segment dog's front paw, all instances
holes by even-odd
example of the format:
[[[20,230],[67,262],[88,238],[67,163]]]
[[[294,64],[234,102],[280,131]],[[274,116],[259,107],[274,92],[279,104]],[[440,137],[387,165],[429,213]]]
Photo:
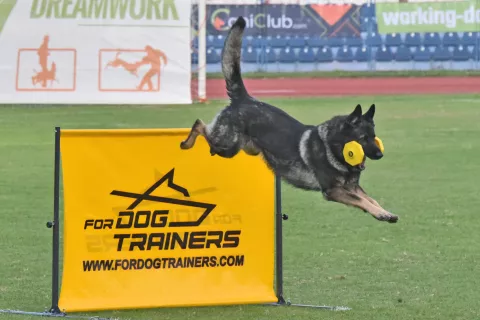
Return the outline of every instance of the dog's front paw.
[[[189,149],[189,146],[188,146],[186,141],[182,141],[180,144],[180,148],[186,150],[184,149]]]
[[[391,214],[390,213],[390,217],[389,220],[386,220],[390,223],[396,223],[398,221],[399,217],[397,215]]]
[[[398,216],[395,215],[389,212],[385,211],[375,216],[376,219],[380,221],[386,221],[390,223],[396,223],[398,220]]]

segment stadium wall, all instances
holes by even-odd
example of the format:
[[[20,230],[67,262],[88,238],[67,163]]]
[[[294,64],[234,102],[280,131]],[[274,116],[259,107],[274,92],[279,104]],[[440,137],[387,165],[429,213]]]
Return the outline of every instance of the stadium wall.
[[[350,71],[461,70],[475,70],[479,68],[480,1],[328,1],[264,1],[246,0],[240,1],[212,0],[207,2],[206,31],[207,36],[206,61],[206,73],[220,72],[220,54],[228,27],[239,14],[247,18],[247,27],[242,56],[243,68],[244,72],[298,72],[343,70]],[[192,45],[192,64],[197,65],[198,39],[194,37]],[[192,13],[194,31],[198,29],[197,11],[194,5]]]

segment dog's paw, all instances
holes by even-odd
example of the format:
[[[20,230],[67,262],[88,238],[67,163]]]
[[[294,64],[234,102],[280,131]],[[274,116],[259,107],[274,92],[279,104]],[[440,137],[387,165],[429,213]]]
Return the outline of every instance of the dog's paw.
[[[398,216],[395,215],[389,212],[385,211],[380,214],[374,217],[378,220],[381,221],[385,221],[391,223],[396,223],[398,220]]]
[[[189,149],[189,147],[186,142],[187,141],[182,141],[180,144],[180,148],[184,150],[187,149]]]
[[[398,221],[399,217],[393,214],[390,214],[390,216],[389,220],[386,220],[390,223],[396,223]]]

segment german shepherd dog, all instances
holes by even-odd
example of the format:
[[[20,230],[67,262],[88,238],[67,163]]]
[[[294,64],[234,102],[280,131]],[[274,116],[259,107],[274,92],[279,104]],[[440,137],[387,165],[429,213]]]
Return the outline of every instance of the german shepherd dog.
[[[221,110],[208,125],[198,118],[193,125],[188,137],[180,145],[181,149],[189,149],[193,147],[198,136],[203,136],[209,144],[211,154],[227,158],[233,157],[242,150],[249,155],[255,156],[261,154],[271,170],[289,184],[304,190],[321,191],[325,199],[361,209],[380,221],[397,222],[398,217],[384,209],[359,186],[360,173],[365,169],[366,157],[376,161],[384,156],[375,142],[374,103],[363,116],[361,106],[357,105],[352,114],[336,116],[318,125],[305,125],[278,108],[255,99],[248,94],[241,77],[240,62],[243,32],[246,24],[243,17],[239,17],[229,31],[222,52],[222,70],[226,83],[227,92],[230,99],[230,105]],[[353,166],[346,163],[342,152],[344,144],[354,140],[362,145],[365,155],[361,165]]]

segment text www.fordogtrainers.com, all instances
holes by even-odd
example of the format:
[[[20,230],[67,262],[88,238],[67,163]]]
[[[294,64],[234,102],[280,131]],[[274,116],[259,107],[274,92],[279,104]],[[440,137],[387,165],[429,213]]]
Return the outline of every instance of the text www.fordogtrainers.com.
[[[244,265],[244,255],[237,255],[233,256],[205,256],[189,257],[167,258],[127,259],[94,260],[83,260],[83,272],[96,271],[136,270],[154,269],[187,268],[198,268],[221,267],[240,267]]]

